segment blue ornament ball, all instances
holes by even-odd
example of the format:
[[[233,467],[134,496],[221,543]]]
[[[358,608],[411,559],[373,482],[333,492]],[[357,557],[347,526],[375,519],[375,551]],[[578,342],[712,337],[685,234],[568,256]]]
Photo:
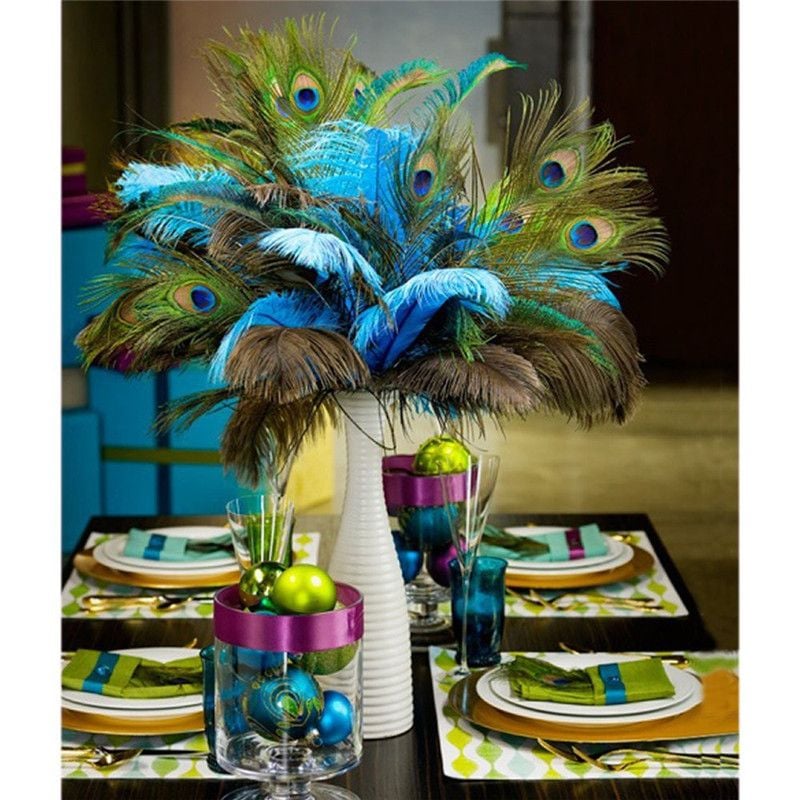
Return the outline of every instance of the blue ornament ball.
[[[421,548],[427,550],[441,547],[451,541],[451,524],[450,520],[456,512],[453,506],[433,506],[429,507],[406,507],[398,515],[398,520],[405,538],[418,543]]]
[[[414,579],[418,574],[422,567],[424,559],[424,552],[409,548],[405,539],[398,531],[392,531],[393,538],[400,565],[404,583],[408,583]]]
[[[313,728],[317,727],[323,708],[323,697],[321,689],[316,680],[308,673],[296,666],[289,666],[285,675],[254,682],[245,698],[244,709],[247,720],[255,731],[266,738],[280,738],[284,736],[294,739],[303,737]]]
[[[317,724],[320,743],[327,746],[338,744],[348,738],[353,730],[355,716],[353,706],[345,695],[337,691],[330,690],[323,692],[324,704],[322,713]]]
[[[284,662],[284,653],[239,647],[235,647],[233,651],[233,666],[236,673],[241,676],[245,675],[249,677],[253,673],[260,675],[274,672],[282,667]]]

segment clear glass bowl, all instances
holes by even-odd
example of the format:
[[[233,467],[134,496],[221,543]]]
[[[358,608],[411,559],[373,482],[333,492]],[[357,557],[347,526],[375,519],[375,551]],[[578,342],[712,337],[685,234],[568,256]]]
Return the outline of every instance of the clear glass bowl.
[[[354,798],[353,794],[339,787],[314,785],[359,765],[362,749],[362,718],[361,641],[363,634],[363,600],[359,591],[345,584],[337,584],[337,607],[332,611],[313,614],[281,615],[252,612],[241,608],[237,587],[227,587],[216,594],[214,604],[215,659],[214,670],[215,757],[219,765],[228,772],[257,781],[260,785],[235,792],[228,798],[291,798],[297,800],[312,798]]]

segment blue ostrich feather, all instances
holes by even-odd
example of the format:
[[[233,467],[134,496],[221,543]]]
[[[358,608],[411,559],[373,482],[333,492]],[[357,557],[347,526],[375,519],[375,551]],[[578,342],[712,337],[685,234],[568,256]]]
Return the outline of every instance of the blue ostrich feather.
[[[293,328],[313,328],[334,331],[341,331],[342,322],[338,314],[328,306],[317,295],[299,291],[288,291],[273,293],[254,301],[223,338],[210,364],[209,373],[210,381],[218,383],[223,382],[225,367],[234,348],[243,334],[253,326],[271,326]]]
[[[399,287],[388,292],[382,298],[382,307],[372,307],[361,313],[355,325],[354,345],[372,370],[381,371],[390,368],[406,350],[413,345],[432,317],[450,300],[457,300],[468,310],[485,316],[503,317],[507,313],[511,300],[508,292],[499,279],[490,272],[480,269],[454,268],[423,272],[411,278]]]
[[[319,126],[301,142],[287,161],[300,186],[316,196],[364,202],[370,213],[379,213],[381,224],[399,242],[405,241],[406,237],[397,186],[401,168],[418,148],[422,134],[407,126],[382,129],[347,120],[340,120]]]
[[[123,172],[116,183],[117,193],[122,202],[127,205],[149,199],[147,195],[156,190],[166,187],[173,187],[177,184],[186,184],[201,183],[213,186],[238,186],[237,180],[223,170],[208,166],[198,168],[183,164],[171,165],[163,165],[139,163],[132,163]]]
[[[374,292],[379,293],[382,289],[382,281],[380,276],[355,247],[332,234],[301,228],[286,228],[272,231],[260,237],[259,246],[264,250],[273,252],[291,259],[297,264],[313,271],[317,276],[317,283],[322,284],[332,279],[340,284],[338,288],[347,309],[352,311],[356,309],[358,301],[357,290],[353,284],[354,278],[357,274]]]

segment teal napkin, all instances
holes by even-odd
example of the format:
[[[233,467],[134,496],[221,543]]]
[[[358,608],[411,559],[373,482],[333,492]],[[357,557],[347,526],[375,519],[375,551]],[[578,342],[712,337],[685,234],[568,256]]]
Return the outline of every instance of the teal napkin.
[[[592,705],[618,704],[670,697],[674,695],[674,688],[667,675],[660,659],[654,658],[603,664],[582,669],[567,670],[540,659],[518,656],[503,669],[515,694],[523,699]]]
[[[515,538],[539,543],[547,547],[540,552],[530,552],[492,543],[491,537],[484,534],[484,538],[480,546],[480,555],[497,557],[509,560],[545,562],[565,562],[578,559],[570,557],[570,549],[569,538],[579,540],[585,558],[605,555],[608,551],[607,542],[596,523],[569,530],[578,532],[569,534],[567,530],[539,534],[533,533],[527,536]]]
[[[232,554],[232,541],[230,533],[207,539],[195,540],[185,537],[164,535],[134,528],[129,531],[123,555],[127,557],[140,558],[157,561],[181,562],[211,560]]]
[[[156,698],[203,693],[202,663],[198,654],[164,664],[128,655],[122,655],[86,649],[77,651],[62,671],[62,687],[69,689],[125,698]]]

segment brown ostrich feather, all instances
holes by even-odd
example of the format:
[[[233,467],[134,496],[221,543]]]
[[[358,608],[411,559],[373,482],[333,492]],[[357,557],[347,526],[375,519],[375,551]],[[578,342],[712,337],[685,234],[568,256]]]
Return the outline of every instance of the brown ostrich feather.
[[[357,352],[345,337],[337,333],[308,328],[279,328],[266,326],[252,328],[243,335],[232,352],[226,367],[225,376],[233,388],[271,403],[284,404],[321,392],[361,389],[368,385],[370,372]]]
[[[474,358],[468,361],[459,353],[432,355],[418,360],[393,372],[386,382],[386,388],[394,388],[402,394],[420,395],[443,408],[459,408],[469,415],[487,414],[496,417],[504,417],[517,414],[522,416],[536,408],[542,400],[544,387],[531,362],[502,346],[487,344],[472,350]]]
[[[240,481],[254,487],[259,486],[263,464],[276,464],[280,467],[296,454],[302,444],[310,442],[323,431],[328,423],[335,423],[337,416],[337,406],[332,396],[318,394],[284,404],[273,403],[258,397],[248,396],[241,397],[224,431],[221,444],[221,457],[224,467],[234,471]]]

